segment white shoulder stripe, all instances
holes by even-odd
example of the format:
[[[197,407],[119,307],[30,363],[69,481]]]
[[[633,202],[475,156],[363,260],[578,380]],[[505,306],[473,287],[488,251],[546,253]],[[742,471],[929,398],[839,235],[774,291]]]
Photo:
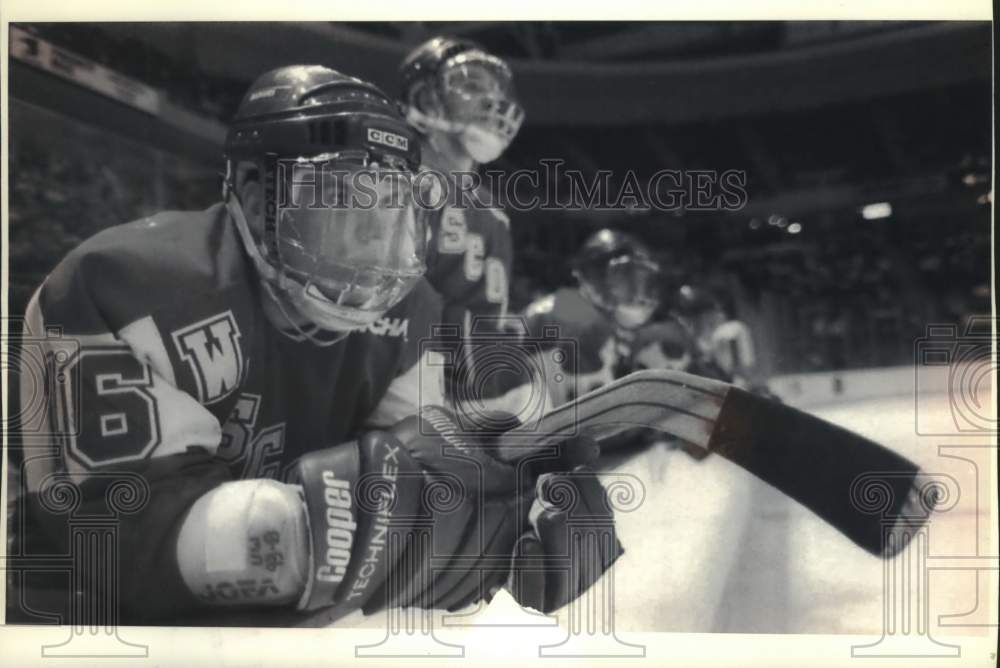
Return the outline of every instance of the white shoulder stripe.
[[[159,333],[152,316],[146,316],[124,327],[118,332],[118,336],[128,344],[137,358],[151,365],[155,372],[173,386],[177,385],[175,374],[162,338]]]

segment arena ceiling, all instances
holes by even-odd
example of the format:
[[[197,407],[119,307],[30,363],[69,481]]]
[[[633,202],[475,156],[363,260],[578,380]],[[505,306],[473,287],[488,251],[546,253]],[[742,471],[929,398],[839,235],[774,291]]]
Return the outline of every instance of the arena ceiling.
[[[398,65],[410,48],[437,34],[462,35],[509,59],[527,118],[521,134],[498,166],[503,169],[537,168],[541,159],[557,157],[589,176],[601,169],[647,175],[661,169],[743,169],[749,176],[755,209],[745,216],[830,211],[882,196],[905,200],[950,191],[963,192],[963,179],[989,180],[991,27],[986,22],[818,22],[637,22],[165,23],[61,24],[46,27],[61,44],[142,80],[182,94],[204,86],[224,91],[216,107],[217,119],[225,122],[249,81],[266,69],[290,63],[319,62],[373,81],[394,93]],[[85,52],[95,45],[129,56]]]

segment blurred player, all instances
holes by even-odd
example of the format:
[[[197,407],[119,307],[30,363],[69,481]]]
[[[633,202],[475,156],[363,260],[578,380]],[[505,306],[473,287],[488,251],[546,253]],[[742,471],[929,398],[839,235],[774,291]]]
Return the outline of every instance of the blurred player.
[[[633,236],[617,230],[603,229],[589,237],[573,260],[573,274],[578,284],[576,288],[565,288],[528,306],[525,313],[527,328],[536,339],[545,327],[556,326],[560,337],[573,343],[563,345],[562,364],[555,363],[556,357],[546,351],[537,356],[535,366],[543,371],[536,386],[545,384],[549,409],[640,369],[672,369],[692,372],[692,361],[696,358],[693,339],[680,323],[672,319],[652,321],[660,305],[662,273],[649,248]],[[671,447],[679,447],[698,459],[705,458],[702,450],[664,437],[654,429],[637,427],[602,441],[602,465],[611,465],[608,452],[627,457],[626,450],[645,447],[654,442],[666,442]],[[576,377],[568,382],[552,382],[573,368]]]
[[[544,366],[544,376],[549,380],[568,368],[576,371],[575,383],[548,383],[550,403],[553,407],[623,376],[637,368],[635,356],[642,329],[647,326],[659,304],[660,268],[647,247],[633,236],[616,230],[602,229],[589,237],[573,260],[573,274],[578,286],[561,288],[554,293],[529,304],[524,314],[528,330],[537,339],[545,327],[555,326],[561,338],[575,342],[566,349],[562,365],[554,366],[552,355],[542,355],[538,363]]]
[[[552,506],[540,509],[541,530],[526,522],[536,482],[463,440],[442,397],[441,365],[419,360],[419,342],[440,313],[440,299],[424,281],[426,229],[412,194],[420,159],[418,138],[386,95],[372,85],[320,66],[288,66],[257,78],[240,105],[226,141],[225,201],[201,212],[168,212],[105,230],[71,252],[36,291],[26,314],[27,328],[50,362],[41,385],[22,372],[21,399],[48,391],[49,412],[35,411],[22,431],[37,447],[24,449],[18,498],[20,555],[70,555],[72,517],[115,516],[117,553],[86,553],[100,567],[67,580],[58,573],[23,574],[9,619],[32,619],[30,610],[53,611],[35,596],[48,590],[59,604],[117,614],[120,623],[184,622],[218,608],[247,607],[268,610],[279,619],[323,609],[332,620],[359,608],[368,612],[386,606],[462,607],[507,582],[516,544],[536,558],[565,549],[565,513]],[[528,572],[515,595],[546,610],[563,604],[595,581],[621,551],[614,539],[586,577],[570,582],[559,572]],[[568,477],[587,504],[610,521],[599,482]],[[432,570],[415,524],[433,525],[433,554],[452,558],[448,569]],[[450,483],[456,504],[441,521],[429,486]],[[117,579],[109,584],[100,576],[115,562]],[[549,475],[559,475],[561,463],[553,459]]]
[[[721,379],[747,389],[763,390],[765,384],[760,376],[753,337],[749,328],[745,323],[731,316],[718,299],[708,291],[691,285],[683,285],[678,292],[676,315],[678,321],[686,325],[695,343],[696,357],[692,362],[692,372]]]
[[[706,375],[699,372],[697,363],[698,357],[695,350],[695,342],[688,329],[675,318],[668,314],[638,330],[633,347],[632,362],[630,366],[632,370],[651,369],[669,369]]]
[[[470,41],[447,37],[437,37],[412,50],[400,67],[401,95],[408,122],[421,133],[424,165],[441,176],[443,207],[431,214],[427,279],[444,299],[442,323],[451,326],[456,337],[467,337],[478,317],[477,332],[495,333],[497,318],[507,312],[512,250],[508,216],[494,203],[488,190],[478,183],[477,166],[499,159],[517,133],[525,115],[515,97],[511,71],[506,63]]]

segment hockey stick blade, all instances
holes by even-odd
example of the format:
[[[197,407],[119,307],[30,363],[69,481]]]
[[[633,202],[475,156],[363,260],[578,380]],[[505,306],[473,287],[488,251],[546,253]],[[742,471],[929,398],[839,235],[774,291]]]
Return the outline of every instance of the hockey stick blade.
[[[534,450],[578,434],[588,435],[600,441],[633,427],[650,427],[725,457],[803,505],[867,551],[887,557],[899,551],[925,519],[920,512],[921,470],[906,458],[866,438],[791,407],[748,392],[726,383],[671,370],[638,371],[547,413],[538,423],[509,431],[500,438],[500,457],[513,461]],[[860,476],[875,476],[889,507],[874,513],[851,495]],[[893,541],[886,541],[885,532],[896,521],[890,530],[907,529]]]

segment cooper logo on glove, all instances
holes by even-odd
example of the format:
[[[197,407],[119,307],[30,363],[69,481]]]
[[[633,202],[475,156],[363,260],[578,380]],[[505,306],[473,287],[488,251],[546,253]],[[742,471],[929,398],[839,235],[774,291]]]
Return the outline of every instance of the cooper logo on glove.
[[[337,478],[332,470],[323,470],[322,479],[325,486],[324,498],[326,503],[326,519],[327,523],[326,538],[327,545],[326,556],[326,563],[318,567],[316,573],[317,580],[333,583],[342,582],[350,559],[356,525],[352,511],[351,490],[349,482]]]

